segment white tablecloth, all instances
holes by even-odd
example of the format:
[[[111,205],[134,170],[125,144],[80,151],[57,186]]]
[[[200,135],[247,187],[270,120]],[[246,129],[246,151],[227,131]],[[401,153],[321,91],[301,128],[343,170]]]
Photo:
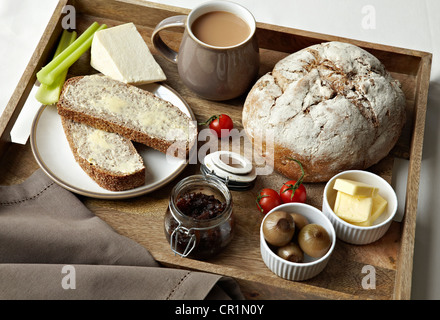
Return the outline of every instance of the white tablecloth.
[[[436,0],[330,0],[234,0],[249,9],[254,15],[257,21],[384,44],[426,51],[433,53],[433,60],[425,134],[425,139],[422,165],[415,245],[412,286],[412,299],[440,299],[440,249],[440,231],[440,217],[437,213],[440,203],[438,184],[440,180],[440,127],[438,123],[440,119],[440,63],[438,59],[440,52],[440,1]],[[0,95],[0,114],[4,109],[25,68],[56,5],[56,0],[33,1],[29,0],[0,0],[0,56],[1,60]],[[26,142],[29,126],[37,105],[29,100],[14,130],[13,140],[22,143]],[[406,161],[399,161],[396,165],[396,188],[400,197],[404,196],[406,179]],[[155,2],[190,8],[206,0],[153,0]]]

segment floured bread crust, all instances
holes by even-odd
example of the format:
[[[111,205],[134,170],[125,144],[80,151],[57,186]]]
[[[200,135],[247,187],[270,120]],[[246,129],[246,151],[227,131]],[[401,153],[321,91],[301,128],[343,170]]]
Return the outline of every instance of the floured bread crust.
[[[396,144],[405,122],[405,98],[398,81],[393,79],[378,59],[363,49],[350,44],[338,42],[329,42],[309,47],[288,56],[277,63],[272,71],[259,79],[249,93],[244,105],[242,121],[247,134],[254,142],[254,147],[261,152],[265,152],[265,136],[268,130],[273,130],[274,138],[274,153],[264,154],[273,160],[275,169],[290,178],[298,178],[301,173],[298,165],[288,158],[293,158],[301,161],[306,173],[304,182],[319,182],[326,181],[338,172],[351,169],[366,169],[384,158]]]

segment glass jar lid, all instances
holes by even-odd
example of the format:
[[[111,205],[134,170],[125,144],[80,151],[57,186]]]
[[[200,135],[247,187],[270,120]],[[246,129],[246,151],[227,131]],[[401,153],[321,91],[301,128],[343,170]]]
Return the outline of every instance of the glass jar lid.
[[[227,185],[230,190],[239,191],[247,190],[253,187],[255,180],[257,176],[254,168],[251,162],[243,156],[237,153],[229,151],[216,151],[205,156],[200,169],[203,175],[213,175],[222,180]]]

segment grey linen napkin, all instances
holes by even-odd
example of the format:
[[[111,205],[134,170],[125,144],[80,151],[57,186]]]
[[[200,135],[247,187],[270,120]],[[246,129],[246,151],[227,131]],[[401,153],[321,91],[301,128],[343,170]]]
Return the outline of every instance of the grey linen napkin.
[[[34,174],[21,184],[9,186],[0,186],[0,299],[16,300],[65,299],[110,299],[133,300],[142,299],[155,300],[178,299],[243,299],[243,295],[234,279],[213,274],[161,267],[144,247],[132,240],[119,234],[87,208],[75,195],[56,184],[39,168]]]

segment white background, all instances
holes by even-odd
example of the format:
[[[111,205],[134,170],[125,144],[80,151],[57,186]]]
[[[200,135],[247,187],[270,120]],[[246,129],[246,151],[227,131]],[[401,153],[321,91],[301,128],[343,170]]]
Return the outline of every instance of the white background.
[[[425,51],[434,53],[426,123],[419,198],[412,282],[412,299],[440,299],[440,215],[438,214],[440,203],[438,184],[440,180],[440,129],[440,63],[438,57],[440,53],[440,1],[435,0],[271,0],[234,0],[249,9],[254,15],[257,21],[367,41]],[[0,0],[0,113],[2,112],[14,90],[40,38],[57,2],[53,0],[20,0]],[[15,130],[16,134],[15,140],[25,142],[28,134],[27,127],[38,105],[30,98]],[[405,188],[406,161],[399,161],[396,166],[396,186],[400,199]],[[156,2],[188,8],[192,8],[206,0],[153,0]],[[365,17],[368,12],[366,8],[374,8],[375,24],[374,28],[365,28]]]

